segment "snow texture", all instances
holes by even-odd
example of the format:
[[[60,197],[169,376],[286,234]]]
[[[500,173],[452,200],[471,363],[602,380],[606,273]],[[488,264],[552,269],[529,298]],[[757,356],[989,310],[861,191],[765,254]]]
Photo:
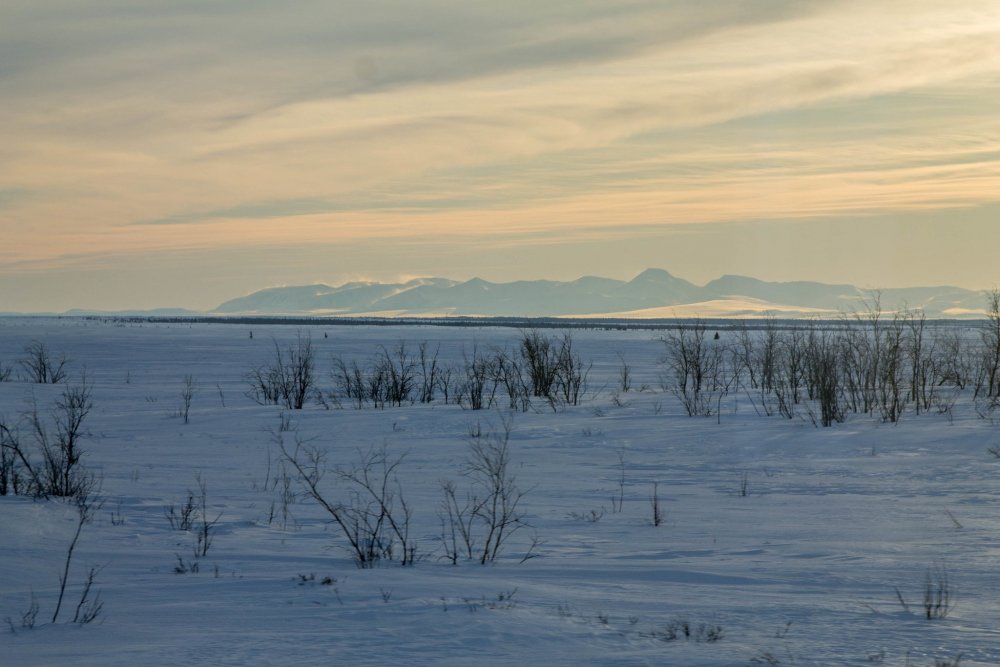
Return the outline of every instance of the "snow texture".
[[[317,504],[298,493],[283,521],[277,485],[282,460],[274,438],[283,410],[247,399],[245,373],[273,357],[273,339],[283,346],[308,333],[316,349],[320,385],[329,390],[332,354],[362,360],[403,340],[441,346],[441,358],[453,363],[472,350],[515,345],[520,333],[511,329],[412,327],[252,327],[221,324],[128,323],[79,319],[0,319],[0,362],[12,366],[32,339],[68,355],[72,383],[85,371],[94,391],[83,465],[102,476],[104,507],[83,531],[73,559],[65,605],[75,607],[87,569],[95,565],[104,613],[90,625],[50,622],[67,547],[76,525],[74,509],[62,501],[0,496],[0,619],[11,618],[0,633],[0,664],[21,667],[52,665],[533,665],[929,665],[961,655],[962,666],[1000,665],[1000,461],[986,450],[1000,445],[1000,428],[976,415],[966,400],[956,404],[953,421],[939,414],[907,415],[895,426],[857,415],[831,428],[756,414],[749,400],[729,401],[719,419],[686,417],[675,397],[660,388],[662,343],[651,332],[577,331],[572,335],[582,357],[594,363],[582,405],[552,410],[545,402],[513,417],[510,454],[528,526],[515,533],[495,564],[446,563],[440,539],[441,479],[463,486],[470,428],[499,429],[501,413],[469,410],[439,401],[382,410],[310,406],[291,415],[293,433],[326,451],[330,465],[348,465],[367,448],[385,446],[390,455],[405,455],[397,476],[412,512],[418,563],[357,568],[340,535]],[[208,513],[219,518],[207,556],[195,558],[193,533],[171,529],[164,512],[197,490],[196,475],[206,482]],[[16,371],[0,387],[0,416],[15,424],[33,400],[46,412],[62,388],[19,381]],[[926,575],[947,570],[956,606],[944,620],[926,620],[921,607]],[[185,374],[197,381],[188,424],[176,416]],[[615,393],[620,354],[633,366],[634,390]],[[41,608],[35,628],[20,627],[33,595]],[[651,521],[654,482],[666,520],[656,528]],[[176,573],[178,562],[198,565],[198,572]],[[534,558],[522,561],[537,536]],[[329,495],[343,493],[330,478]]]

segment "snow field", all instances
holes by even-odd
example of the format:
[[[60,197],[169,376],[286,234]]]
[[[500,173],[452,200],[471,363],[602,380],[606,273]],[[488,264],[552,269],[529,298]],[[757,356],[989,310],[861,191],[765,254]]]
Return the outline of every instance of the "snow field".
[[[292,415],[293,433],[326,451],[330,465],[349,465],[371,446],[404,458],[398,473],[418,544],[417,565],[357,569],[338,532],[315,502],[298,495],[285,522],[280,517],[280,451],[274,439],[282,410],[246,398],[246,372],[274,356],[273,339],[283,346],[308,332],[316,349],[320,387],[328,390],[332,355],[368,360],[380,345],[440,343],[442,361],[460,362],[463,350],[516,344],[517,330],[483,328],[253,326],[225,325],[129,324],[77,319],[0,319],[0,363],[13,364],[32,339],[69,356],[73,383],[85,368],[94,391],[83,465],[103,476],[103,509],[83,530],[70,573],[66,604],[75,605],[86,570],[96,565],[104,612],[93,625],[49,624],[76,513],[63,502],[0,496],[0,619],[11,617],[15,630],[0,633],[0,665],[158,665],[500,664],[599,665],[928,665],[962,654],[961,665],[1000,665],[1000,480],[1000,461],[986,450],[1000,444],[1000,429],[959,401],[953,423],[939,414],[907,415],[896,426],[853,415],[843,424],[818,430],[808,420],[758,416],[748,401],[729,402],[719,419],[686,417],[677,400],[659,387],[661,345],[649,331],[574,331],[580,356],[594,362],[584,402],[554,412],[546,403],[514,415],[510,449],[526,522],[493,565],[445,563],[440,538],[441,479],[462,485],[470,428],[499,429],[501,414],[436,403],[378,410],[307,408]],[[196,475],[206,483],[209,514],[220,515],[207,556],[195,559],[193,534],[171,529],[164,510],[197,489]],[[44,411],[59,397],[61,386],[0,382],[0,415],[14,424],[33,398]],[[926,574],[945,568],[957,603],[947,618],[928,622],[920,609]],[[198,382],[187,426],[176,415],[185,374]],[[620,353],[634,369],[633,392],[614,395]],[[41,609],[34,629],[19,627],[34,594]],[[655,481],[665,519],[654,528],[650,499]],[[624,464],[623,511],[612,511],[622,470]],[[329,496],[344,494],[330,478]],[[198,572],[176,573],[180,561]],[[537,536],[534,557],[521,562]]]

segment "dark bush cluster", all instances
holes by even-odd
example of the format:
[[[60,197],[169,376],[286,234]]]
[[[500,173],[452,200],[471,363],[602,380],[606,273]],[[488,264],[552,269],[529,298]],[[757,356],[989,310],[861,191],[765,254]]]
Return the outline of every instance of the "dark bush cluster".
[[[662,386],[677,397],[688,415],[713,415],[720,411],[722,399],[731,393],[745,393],[759,412],[791,418],[801,409],[824,427],[843,420],[850,413],[875,415],[886,422],[896,423],[909,407],[917,414],[934,409],[949,413],[954,393],[971,385],[974,399],[991,412],[1000,402],[1000,290],[989,294],[987,321],[973,337],[954,327],[929,327],[922,312],[902,311],[887,313],[882,310],[877,292],[867,303],[864,310],[835,322],[814,321],[781,327],[772,317],[758,331],[741,324],[731,337],[711,336],[704,321],[681,325],[660,339],[664,346]]]

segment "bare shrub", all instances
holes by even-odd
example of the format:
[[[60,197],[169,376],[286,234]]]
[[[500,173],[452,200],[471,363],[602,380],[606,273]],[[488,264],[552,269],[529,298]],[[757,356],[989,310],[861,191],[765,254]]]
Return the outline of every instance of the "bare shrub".
[[[809,332],[806,355],[807,383],[810,397],[818,401],[820,408],[820,419],[822,426],[829,427],[835,422],[844,421],[844,412],[841,402],[842,391],[841,384],[841,372],[839,352],[841,347],[831,334],[825,331],[818,331],[814,328]]]
[[[722,346],[707,337],[707,327],[700,319],[688,326],[679,326],[661,339],[666,349],[663,361],[668,367],[668,372],[664,379],[664,386],[677,396],[689,416],[710,416],[717,403],[712,399],[722,386],[720,375],[722,359]]]
[[[42,384],[50,383],[54,384],[64,381],[67,376],[66,366],[67,360],[63,353],[56,357],[41,340],[32,340],[24,349],[24,356],[19,362],[24,370],[29,381]]]
[[[500,419],[500,429],[492,431],[485,436],[472,439],[465,472],[482,501],[476,504],[475,513],[482,521],[485,533],[480,558],[480,563],[493,562],[499,556],[507,539],[523,525],[519,504],[526,492],[519,489],[515,477],[510,469],[510,437],[513,427],[513,417],[507,416]]]
[[[919,415],[923,411],[929,410],[933,403],[937,377],[936,376],[934,340],[928,341],[925,333],[926,323],[926,317],[923,311],[907,312],[904,317],[907,327],[906,345],[910,368],[910,393],[909,398],[914,406],[915,413]]]
[[[964,390],[970,378],[971,373],[969,353],[960,332],[955,330],[946,330],[937,334],[935,338],[935,352],[934,361],[940,379],[939,384],[952,386],[960,390]]]
[[[692,641],[702,643],[715,643],[724,638],[724,631],[721,626],[702,623],[695,624],[690,622],[687,618],[680,617],[673,620],[661,628],[656,629],[648,633],[642,633],[646,636],[658,639],[665,642],[680,641]]]
[[[547,399],[554,408],[558,405],[578,405],[584,390],[591,365],[586,363],[574,352],[572,336],[567,332],[560,337],[544,335],[536,330],[531,330],[523,333],[519,344],[520,357],[527,371],[528,383],[532,397]]]
[[[523,333],[520,342],[520,349],[521,355],[527,365],[533,396],[547,398],[552,395],[559,362],[559,354],[551,338],[542,334],[536,330],[531,330]]]
[[[980,334],[983,346],[981,363],[982,371],[982,382],[977,382],[976,391],[976,399],[983,393],[988,398],[1000,397],[1000,289],[996,288],[987,293],[987,321]]]
[[[954,608],[954,589],[946,567],[939,565],[926,570],[923,595],[923,606],[926,620],[937,620],[946,618]]]
[[[0,496],[13,495],[20,495],[27,492],[26,487],[27,480],[22,477],[23,464],[18,460],[22,454],[18,431],[9,427],[4,420],[0,417]]]
[[[364,368],[354,361],[349,364],[339,356],[333,359],[333,377],[336,395],[348,399],[359,409],[370,403],[375,407],[382,408],[412,403],[418,401],[428,403],[434,400],[438,374],[437,352],[430,354],[426,343],[420,344],[417,358],[408,352],[405,342],[400,342],[393,350],[383,347]]]
[[[468,492],[460,502],[456,483],[449,480],[441,480],[441,486],[444,496],[439,513],[442,530],[441,539],[445,549],[445,558],[455,565],[461,557],[471,560],[475,557],[477,545],[475,528],[477,520],[476,507],[479,501]]]
[[[883,421],[893,423],[899,422],[907,403],[908,393],[904,385],[907,379],[904,375],[905,371],[905,349],[903,319],[898,314],[885,326],[881,347],[877,352],[879,357],[878,370],[875,378],[876,402]]]
[[[658,493],[658,482],[654,482],[652,494],[650,500],[652,515],[652,523],[654,527],[660,526],[664,520],[664,514],[662,510]]]
[[[379,371],[385,379],[385,402],[393,406],[401,406],[405,403],[411,403],[416,381],[416,371],[417,363],[407,352],[405,343],[401,341],[391,353],[387,348],[382,348],[377,362]]]
[[[22,492],[39,497],[62,497],[85,498],[93,494],[100,485],[100,480],[80,464],[84,453],[80,442],[88,435],[83,424],[93,406],[91,399],[91,387],[85,379],[80,386],[66,386],[46,421],[34,401],[25,417],[36,445],[37,455],[33,456],[21,442],[19,433],[0,424],[2,449],[7,452],[6,458],[13,458],[8,474],[16,493]]]
[[[196,520],[198,511],[193,492],[188,491],[187,498],[179,507],[171,505],[164,509],[164,513],[172,530],[185,531],[190,531],[193,527]]]
[[[103,503],[100,499],[93,495],[80,496],[75,497],[75,504],[77,511],[77,523],[74,535],[68,547],[63,570],[60,576],[60,587],[56,605],[51,622],[56,623],[60,613],[65,595],[72,558],[84,525],[91,522],[96,513]],[[95,620],[103,608],[98,596],[91,600],[89,596],[96,575],[99,570],[95,568],[91,568],[72,622],[85,624]]]
[[[442,393],[444,401],[447,405],[454,393],[454,385],[457,375],[454,370],[453,366],[449,365],[438,368],[436,374],[436,381],[437,387]]]
[[[325,453],[318,448],[307,445],[296,435],[295,447],[290,452],[283,442],[279,444],[287,462],[295,469],[307,495],[315,500],[331,517],[348,543],[357,566],[361,568],[373,567],[382,561],[398,559],[402,565],[413,565],[416,555],[416,545],[409,538],[411,511],[402,494],[402,489],[396,474],[404,457],[390,458],[385,448],[359,451],[359,460],[352,468],[327,468]],[[331,472],[345,487],[346,500],[335,500],[323,487],[324,478]]]
[[[421,381],[418,391],[418,401],[422,403],[430,403],[434,401],[436,391],[439,385],[439,365],[438,360],[440,349],[439,344],[431,354],[427,341],[423,341],[418,347],[418,355]]]
[[[458,498],[457,487],[450,481],[441,482],[445,497],[442,506],[442,537],[448,559],[455,563],[460,555],[477,560],[482,564],[495,561],[500,555],[508,538],[525,525],[519,506],[526,492],[520,489],[510,468],[510,437],[513,427],[513,416],[507,415],[500,419],[499,428],[484,432],[478,425],[469,432],[469,455],[462,472],[470,481],[469,489],[461,503]]]
[[[207,504],[207,484],[199,475],[195,477],[199,492],[198,497],[198,505],[196,531],[196,536],[197,542],[194,551],[195,557],[206,557],[212,543],[213,537],[212,532],[214,527],[222,516],[221,512],[216,515],[214,519],[209,519]]]
[[[221,511],[213,518],[209,517],[207,497],[207,484],[200,475],[196,475],[197,492],[188,489],[185,501],[178,506],[171,505],[164,509],[165,516],[171,528],[175,530],[195,533],[196,543],[193,554],[196,559],[206,557],[214,538],[212,532],[222,515]]]
[[[249,389],[247,395],[260,404],[284,405],[288,409],[302,410],[306,401],[315,392],[315,354],[310,337],[299,334],[294,345],[290,345],[283,351],[275,339],[274,344],[274,357],[270,363],[252,370],[248,376]]]
[[[618,388],[622,393],[626,393],[630,391],[632,384],[632,371],[631,367],[626,361],[624,357],[621,353],[617,353],[620,363],[618,370]]]
[[[183,420],[184,424],[189,424],[189,413],[193,397],[196,390],[196,384],[192,375],[184,375],[181,393],[181,405],[179,411],[179,415]]]
[[[501,376],[497,369],[502,363],[502,355],[484,356],[479,353],[477,347],[473,346],[472,357],[467,357],[463,351],[463,380],[456,393],[456,401],[462,405],[466,405],[473,410],[489,409],[493,407]]]
[[[556,370],[553,388],[553,394],[549,396],[551,403],[556,401],[569,405],[578,406],[582,395],[586,389],[587,381],[592,364],[584,362],[580,356],[574,352],[572,336],[567,332],[559,341]]]
[[[365,373],[354,360],[350,365],[339,357],[334,357],[333,362],[333,377],[335,388],[339,395],[349,400],[358,409],[363,408],[367,397]]]
[[[37,617],[40,610],[40,606],[34,593],[32,591],[28,608],[21,614],[19,621],[19,627],[22,629],[30,629],[34,628],[37,621]],[[9,616],[4,619],[13,634],[17,633],[14,622]]]
[[[624,497],[624,493],[626,481],[626,471],[625,450],[624,447],[617,450],[618,464],[618,472],[617,479],[618,489],[616,494],[612,495],[611,499],[612,513],[620,513],[623,511]]]
[[[99,617],[103,610],[104,604],[100,597],[99,590],[93,598],[90,595],[97,576],[101,569],[97,567],[91,567],[86,577],[78,604],[77,604],[72,622],[82,625],[88,624],[94,621]]]

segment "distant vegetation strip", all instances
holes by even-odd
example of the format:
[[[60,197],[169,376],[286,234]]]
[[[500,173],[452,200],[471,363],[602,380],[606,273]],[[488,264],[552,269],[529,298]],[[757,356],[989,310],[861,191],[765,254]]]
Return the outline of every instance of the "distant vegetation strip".
[[[486,317],[463,316],[426,318],[420,317],[265,316],[84,316],[86,320],[129,323],[162,323],[311,326],[388,326],[495,327],[523,329],[657,330],[704,327],[722,330],[731,330],[740,328],[761,329],[777,325],[782,329],[808,329],[818,325],[826,328],[849,327],[857,326],[857,322],[851,319],[835,318],[813,320],[770,318],[676,318],[650,319],[636,318]],[[927,325],[937,327],[976,326],[977,320],[927,319]]]

